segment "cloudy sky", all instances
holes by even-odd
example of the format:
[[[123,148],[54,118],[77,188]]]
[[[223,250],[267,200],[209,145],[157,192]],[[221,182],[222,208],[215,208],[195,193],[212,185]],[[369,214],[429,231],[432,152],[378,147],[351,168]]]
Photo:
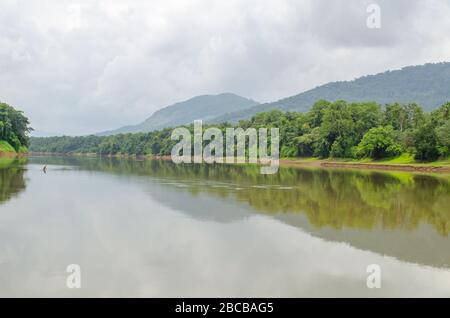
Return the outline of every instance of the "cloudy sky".
[[[349,80],[359,76],[426,62],[450,61],[450,2],[445,0],[410,1],[406,0],[238,0],[61,1],[20,1],[0,0],[0,100],[25,111],[37,131],[50,133],[87,134],[140,122],[160,108],[196,95],[231,92],[263,102],[277,100],[334,80]],[[373,2],[381,7],[381,29],[367,28],[367,8]]]

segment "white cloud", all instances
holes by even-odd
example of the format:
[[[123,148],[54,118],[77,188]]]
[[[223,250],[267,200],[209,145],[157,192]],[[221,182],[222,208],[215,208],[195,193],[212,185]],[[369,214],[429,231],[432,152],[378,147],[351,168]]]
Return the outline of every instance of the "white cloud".
[[[18,1],[0,0],[0,99],[24,110],[36,129],[75,134],[83,134],[139,122],[161,107],[200,94],[230,91],[261,101],[276,100],[333,80],[342,80],[412,64],[450,60],[450,4],[436,0],[429,0],[421,2],[376,0],[338,1],[251,0],[245,1],[196,0],[192,1]],[[366,28],[366,6],[373,1],[381,6],[382,28],[378,30]]]

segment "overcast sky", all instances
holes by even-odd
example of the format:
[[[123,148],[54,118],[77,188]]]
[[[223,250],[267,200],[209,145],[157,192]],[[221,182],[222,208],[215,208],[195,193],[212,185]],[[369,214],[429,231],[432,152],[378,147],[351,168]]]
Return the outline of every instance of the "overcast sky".
[[[42,132],[73,134],[86,134],[141,122],[159,108],[197,95],[231,92],[263,102],[290,96],[330,81],[349,80],[360,76],[427,62],[450,61],[450,1],[368,0],[323,0],[245,0],[83,1],[20,1],[0,0],[0,100],[25,111],[35,129]],[[370,3],[378,3],[381,9],[381,29],[369,29],[365,23],[369,14],[365,11]]]

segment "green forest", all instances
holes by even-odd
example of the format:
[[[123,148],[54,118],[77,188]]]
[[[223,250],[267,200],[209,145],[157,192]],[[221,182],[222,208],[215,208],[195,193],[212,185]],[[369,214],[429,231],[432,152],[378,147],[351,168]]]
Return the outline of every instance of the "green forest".
[[[280,129],[280,146],[281,156],[287,158],[299,157],[373,159],[395,158],[406,154],[419,162],[434,161],[440,158],[447,158],[450,154],[450,101],[432,112],[426,112],[418,105],[413,103],[403,104],[396,103],[383,105],[373,102],[348,102],[341,100],[333,102],[318,100],[308,112],[284,112],[277,110],[259,113],[248,120],[242,120],[236,125],[225,123],[215,126],[224,129],[228,127],[255,128],[270,128],[275,127]],[[100,136],[31,138],[30,150],[34,152],[71,154],[84,153],[94,153],[100,155],[169,155],[176,141],[170,140],[172,129],[168,128],[147,133],[125,134],[109,136]],[[192,124],[188,129],[193,130]],[[204,129],[209,127],[204,124]]]
[[[27,152],[27,148],[29,144],[29,139],[27,135],[32,129],[29,125],[30,125],[28,118],[24,116],[22,111],[18,111],[8,104],[0,102],[0,152]]]

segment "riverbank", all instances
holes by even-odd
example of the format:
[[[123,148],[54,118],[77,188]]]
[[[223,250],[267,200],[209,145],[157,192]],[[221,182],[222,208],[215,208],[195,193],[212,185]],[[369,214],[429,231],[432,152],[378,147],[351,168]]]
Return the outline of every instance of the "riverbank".
[[[28,150],[26,147],[20,147],[19,152],[18,152],[7,142],[3,140],[1,140],[0,143],[0,156],[7,157],[23,156],[27,154]]]
[[[354,169],[376,170],[391,171],[402,171],[417,172],[450,173],[450,166],[445,161],[442,163],[438,162],[430,163],[416,163],[400,164],[394,163],[372,162],[339,161],[334,160],[308,159],[303,160],[301,159],[281,159],[281,166],[300,167],[314,167],[331,168]]]
[[[3,140],[1,140],[0,143],[0,155],[12,155],[16,154],[16,152],[14,148],[7,142]]]
[[[329,159],[307,158],[282,158],[280,161],[280,166],[287,167],[305,167],[328,168],[351,169],[379,170],[388,171],[401,171],[425,173],[450,173],[450,159],[427,163],[419,163],[397,158],[392,160],[380,161],[357,160],[347,159]],[[171,156],[158,156],[142,155],[142,156],[118,154],[113,156],[109,155],[103,157],[109,158],[126,158],[140,160],[152,159],[163,160],[171,160]],[[68,157],[72,156],[79,157],[95,157],[99,155],[92,153],[81,153],[64,154],[56,153],[30,153],[27,155],[44,156],[59,156]]]
[[[302,158],[282,159],[282,161],[285,165],[296,166],[311,166],[329,168],[365,169],[370,169],[390,171],[430,172],[445,173],[450,173],[450,158],[440,160],[432,162],[416,162],[412,156],[408,154],[404,154],[395,158],[381,160],[363,159],[359,160],[353,159],[329,159],[307,158]]]

